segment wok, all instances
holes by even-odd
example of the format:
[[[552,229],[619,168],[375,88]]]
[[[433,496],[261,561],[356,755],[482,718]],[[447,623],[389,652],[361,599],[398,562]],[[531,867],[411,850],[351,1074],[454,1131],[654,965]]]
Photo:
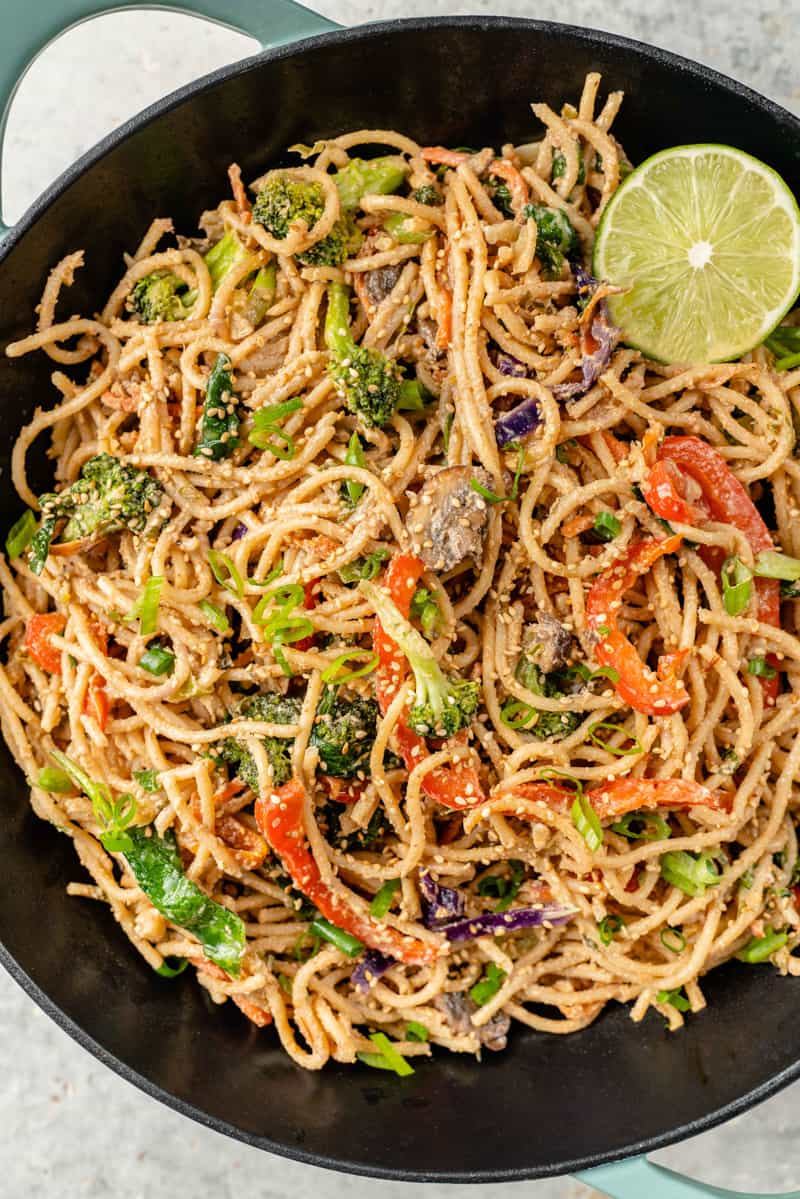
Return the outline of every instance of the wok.
[[[515,1028],[508,1052],[477,1062],[438,1053],[406,1080],[333,1064],[317,1075],[300,1070],[283,1054],[271,1032],[258,1032],[230,1005],[215,1009],[189,977],[164,981],[133,952],[104,906],[66,898],[64,886],[81,873],[69,842],[31,813],[24,779],[3,746],[0,752],[2,899],[0,906],[0,960],[34,1000],[91,1053],[143,1090],[202,1123],[259,1147],[313,1164],[390,1179],[466,1182],[532,1178],[599,1167],[583,1177],[621,1199],[649,1193],[651,1199],[715,1193],[645,1163],[645,1151],[700,1131],[759,1101],[800,1075],[800,979],[782,979],[770,968],[729,964],[705,981],[709,1006],[672,1036],[654,1014],[636,1026],[622,1007],[611,1008],[590,1028],[563,1038]],[[280,160],[285,146],[359,127],[395,127],[425,142],[486,144],[531,138],[530,99],[575,97],[587,70],[601,70],[606,86],[625,89],[626,101],[616,130],[634,162],[671,143],[730,142],[768,161],[800,193],[800,121],[767,100],[702,66],[620,37],[555,24],[490,17],[404,21],[345,31],[286,0],[181,0],[170,7],[206,15],[255,35],[267,49],[170,96],[107,137],[49,188],[0,244],[0,347],[28,331],[47,270],[65,252],[86,246],[87,262],[69,298],[70,311],[96,311],[119,276],[122,252],[135,246],[152,215],[171,215],[185,231],[224,192],[227,163],[237,159],[247,179]],[[51,37],[82,18],[115,6],[96,0],[7,0],[0,58],[0,101],[9,98],[24,68]],[[0,352],[0,514],[6,528],[20,512],[10,481],[10,449],[19,427],[48,395],[49,362],[42,354],[10,363]]]

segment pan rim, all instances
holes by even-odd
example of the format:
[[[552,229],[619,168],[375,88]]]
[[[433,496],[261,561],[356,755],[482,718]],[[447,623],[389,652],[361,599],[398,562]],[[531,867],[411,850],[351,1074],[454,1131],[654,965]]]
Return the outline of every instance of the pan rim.
[[[330,45],[345,44],[402,32],[428,32],[432,29],[513,30],[568,37],[598,48],[612,48],[698,78],[747,102],[795,134],[800,145],[800,117],[730,76],[680,55],[619,34],[550,21],[513,17],[473,15],[399,19],[334,30],[259,52],[220,68],[166,95],[109,133],[62,172],[28,208],[0,243],[0,264],[71,185],[129,137],[192,98],[263,65]],[[0,941],[0,962],[18,985],[54,1023],[97,1060],[145,1094],[199,1124],[248,1145],[307,1165],[383,1180],[416,1183],[434,1182],[458,1184],[520,1181],[569,1174],[629,1157],[648,1153],[715,1127],[770,1097],[800,1077],[800,1059],[737,1098],[693,1120],[617,1148],[531,1167],[495,1167],[469,1171],[447,1170],[436,1172],[384,1167],[329,1154],[313,1152],[248,1131],[215,1116],[168,1091],[109,1051],[58,1006]]]

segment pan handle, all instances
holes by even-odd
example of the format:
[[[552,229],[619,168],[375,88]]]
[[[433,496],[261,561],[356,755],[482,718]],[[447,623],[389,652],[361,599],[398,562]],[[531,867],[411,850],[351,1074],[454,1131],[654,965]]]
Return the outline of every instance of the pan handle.
[[[712,1186],[690,1179],[654,1163],[642,1156],[580,1172],[574,1176],[612,1199],[794,1199],[800,1196],[800,1190],[781,1195],[747,1195]]]
[[[94,16],[115,11],[135,9],[167,10],[201,16],[254,37],[265,47],[281,45],[338,28],[335,23],[291,0],[167,0],[158,4],[142,0],[3,0],[3,35],[0,39],[0,148],[3,141],[9,107],[18,86],[32,62],[50,42],[68,29]],[[0,236],[8,230],[0,221]]]

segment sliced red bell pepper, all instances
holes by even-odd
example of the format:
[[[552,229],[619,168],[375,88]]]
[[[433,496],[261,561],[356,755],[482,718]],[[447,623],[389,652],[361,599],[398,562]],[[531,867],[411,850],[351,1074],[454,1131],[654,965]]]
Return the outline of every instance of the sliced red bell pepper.
[[[352,907],[323,881],[316,862],[308,846],[304,825],[304,788],[298,780],[292,780],[267,795],[259,796],[255,805],[256,822],[273,851],[278,855],[296,887],[317,907],[324,917],[368,946],[409,964],[427,964],[436,960],[440,953],[436,946],[405,935]]]
[[[452,809],[463,810],[483,802],[485,798],[477,773],[469,763],[458,763],[431,771],[423,780],[422,789],[430,799]],[[407,659],[376,618],[373,638],[375,651],[379,659],[376,678],[376,692],[381,711],[384,715],[408,673]],[[422,560],[412,554],[397,554],[390,562],[385,573],[383,583],[401,614],[406,618],[410,616],[411,603],[424,567]],[[409,727],[405,712],[394,729],[399,750],[407,769],[411,771],[430,754],[425,739]]]
[[[304,589],[304,599],[303,606],[304,610],[309,611],[313,610],[318,604],[318,600],[320,579],[314,579],[305,584]],[[293,649],[301,651],[307,651],[312,648],[315,642],[316,634],[313,633],[308,636],[292,644]]]
[[[692,780],[675,779],[621,778],[610,780],[586,791],[585,795],[601,822],[612,820],[632,811],[654,809],[660,807],[687,807],[701,805],[717,810],[724,810],[730,806],[729,796],[714,791]],[[514,787],[512,794],[536,802],[541,802],[552,808],[562,811],[569,810],[575,798],[575,790],[546,782],[528,782]]]
[[[652,511],[663,519],[696,525],[709,519],[732,525],[745,535],[754,555],[776,547],[766,525],[744,487],[735,476],[718,450],[699,438],[688,436],[666,437],[658,450],[658,457],[643,488],[645,499]],[[757,578],[755,582],[759,620],[776,627],[780,626],[780,588],[778,580]],[[773,705],[780,689],[780,681],[777,675],[760,679],[766,703]],[[688,476],[700,487],[700,496],[690,501],[685,498],[685,481]],[[778,660],[774,654],[767,654],[767,662],[777,670]]]
[[[635,648],[618,627],[618,612],[624,592],[662,556],[676,551],[681,543],[681,537],[673,536],[662,540],[650,539],[633,542],[616,561],[593,582],[586,600],[587,627],[600,637],[594,652],[598,662],[617,671],[619,680],[614,684],[618,695],[637,711],[654,716],[664,716],[677,711],[690,701],[684,683],[676,676],[677,658],[673,653],[663,657],[655,674],[647,668]]]
[[[50,613],[44,614],[34,613],[27,619],[24,644],[30,656],[39,667],[49,673],[61,675],[61,652],[52,644],[51,636],[63,634],[66,626],[66,617],[60,613]]]

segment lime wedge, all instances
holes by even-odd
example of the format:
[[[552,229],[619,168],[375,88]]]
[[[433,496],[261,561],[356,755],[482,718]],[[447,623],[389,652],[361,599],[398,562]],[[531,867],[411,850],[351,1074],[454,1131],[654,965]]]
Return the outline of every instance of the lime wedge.
[[[612,320],[623,330],[624,341],[661,362],[700,363],[734,359],[761,343],[791,307],[800,292],[800,208],[784,180],[766,164],[737,149],[723,145],[703,144],[670,148],[651,157],[631,173],[609,203],[600,222],[594,247],[593,270],[597,277],[629,290],[608,300]]]

